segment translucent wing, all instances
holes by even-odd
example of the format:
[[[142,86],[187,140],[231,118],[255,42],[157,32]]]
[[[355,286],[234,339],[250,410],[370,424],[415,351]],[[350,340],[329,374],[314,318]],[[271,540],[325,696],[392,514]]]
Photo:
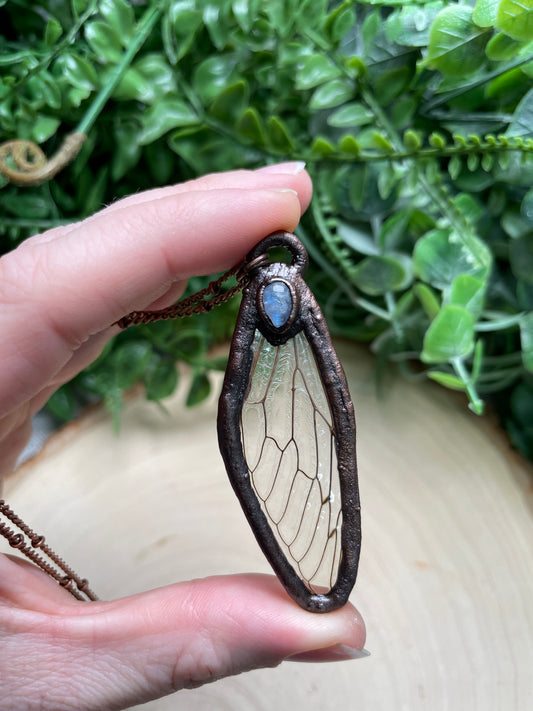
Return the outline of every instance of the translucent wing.
[[[297,238],[286,233],[276,233],[264,239],[247,256],[253,266],[253,276],[243,294],[219,404],[218,427],[220,448],[230,480],[258,542],[287,591],[302,607],[315,612],[331,611],[345,604],[356,580],[361,538],[355,443],[355,419],[345,376],[332,345],[323,316],[303,278],[308,257]],[[271,247],[282,245],[294,256],[290,264],[265,262],[265,254]]]
[[[282,552],[311,593],[328,592],[336,583],[341,557],[341,530],[342,520],[341,497],[337,463],[335,435],[330,407],[312,350],[303,331],[280,346],[271,345],[257,330],[252,344],[253,358],[247,391],[243,404],[240,425],[244,456],[250,472],[252,486]]]

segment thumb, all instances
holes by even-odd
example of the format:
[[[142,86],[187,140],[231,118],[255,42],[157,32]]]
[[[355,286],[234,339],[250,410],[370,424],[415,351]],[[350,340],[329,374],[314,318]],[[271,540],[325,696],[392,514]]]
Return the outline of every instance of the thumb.
[[[256,668],[275,666],[288,657],[321,661],[315,650],[324,649],[323,660],[355,657],[364,644],[365,634],[363,621],[351,605],[326,615],[309,613],[290,600],[277,580],[269,575],[234,575],[182,583],[106,603],[65,603],[62,608],[67,614],[41,615],[41,620],[32,623],[26,656],[36,654],[29,667],[41,675],[41,689],[46,685],[46,704],[38,707],[44,709],[120,709],[168,694],[183,688],[192,688],[220,678]],[[73,706],[65,706],[65,699],[72,699]]]

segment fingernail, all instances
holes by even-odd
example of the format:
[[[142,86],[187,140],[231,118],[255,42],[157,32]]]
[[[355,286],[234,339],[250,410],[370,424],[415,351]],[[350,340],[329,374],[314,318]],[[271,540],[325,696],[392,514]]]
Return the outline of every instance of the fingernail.
[[[325,662],[349,660],[358,659],[370,656],[371,653],[365,649],[360,650],[342,644],[330,647],[292,655],[286,659],[286,661],[309,662]]]
[[[303,161],[296,161],[292,162],[286,162],[270,165],[265,166],[256,170],[256,172],[268,173],[277,174],[290,174],[295,175],[303,171],[305,167],[306,163]]]
[[[270,188],[269,187],[268,192],[283,193],[291,193],[297,196],[298,196],[298,192],[292,189],[288,188]]]

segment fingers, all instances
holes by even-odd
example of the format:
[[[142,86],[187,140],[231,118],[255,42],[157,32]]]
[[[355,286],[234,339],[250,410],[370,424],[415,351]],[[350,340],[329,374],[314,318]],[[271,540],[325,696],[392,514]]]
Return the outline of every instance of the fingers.
[[[242,189],[262,189],[291,188],[298,193],[302,213],[308,206],[311,195],[311,186],[309,177],[304,170],[305,166],[304,162],[291,162],[267,166],[254,171],[240,170],[222,173],[212,173],[187,182],[134,194],[111,205],[105,209],[106,213],[136,204],[141,204],[148,201],[199,190],[211,190],[227,188]]]
[[[238,575],[180,584],[109,603],[70,603],[63,608],[63,615],[55,614],[24,618],[23,624],[32,625],[30,653],[36,657],[30,668],[38,675],[51,674],[50,664],[44,664],[38,659],[54,660],[53,688],[48,688],[49,700],[44,709],[54,708],[54,698],[72,698],[72,679],[76,680],[76,709],[116,709],[143,702],[183,688],[191,688],[222,677],[261,667],[274,666],[289,657],[309,655],[314,650],[325,649],[325,659],[335,658],[332,648],[340,655],[341,644],[354,651],[363,647],[365,636],[363,621],[351,605],[325,615],[307,613],[290,600],[276,579],[268,576]],[[43,655],[43,645],[53,645]]]
[[[87,224],[103,215],[108,215],[112,212],[166,197],[170,197],[190,192],[204,190],[213,190],[226,188],[243,189],[277,189],[289,188],[297,191],[302,213],[306,210],[311,199],[312,187],[308,174],[304,170],[305,166],[304,162],[291,162],[267,166],[254,171],[240,170],[210,174],[186,182],[133,194],[110,205],[95,215],[84,220],[83,225]],[[33,240],[40,243],[47,242],[72,231],[78,226],[75,224],[66,226],[61,226],[37,236]]]
[[[27,242],[0,260],[0,303],[9,308],[0,308],[0,325],[3,337],[0,346],[2,409],[6,412],[36,394],[42,384],[62,377],[63,369],[75,351],[91,336],[101,332],[128,312],[167,302],[164,295],[173,293],[174,285],[192,275],[218,272],[239,261],[254,244],[267,234],[278,229],[294,230],[311,193],[309,177],[304,171],[284,173],[238,171],[232,173],[209,176],[189,184],[158,190],[123,201],[79,224]]]

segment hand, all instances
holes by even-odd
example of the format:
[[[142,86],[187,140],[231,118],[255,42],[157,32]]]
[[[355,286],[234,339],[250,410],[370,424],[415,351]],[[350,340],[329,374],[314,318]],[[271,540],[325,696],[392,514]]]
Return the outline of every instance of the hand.
[[[90,363],[119,328],[111,324],[132,310],[165,308],[179,297],[189,276],[219,272],[238,262],[259,239],[276,230],[293,231],[311,197],[311,182],[300,164],[281,164],[252,172],[242,171],[207,176],[181,185],[158,189],[126,198],[78,224],[58,228],[32,238],[0,260],[0,444],[0,472],[11,469],[31,429],[30,418],[44,404],[52,392]],[[364,623],[351,605],[327,615],[309,614],[292,602],[274,577],[251,575],[228,576],[188,582],[109,602],[80,603],[34,566],[10,556],[0,556],[0,708],[9,710],[120,709],[245,670],[277,664],[287,658],[323,660],[356,658],[365,641]]]

